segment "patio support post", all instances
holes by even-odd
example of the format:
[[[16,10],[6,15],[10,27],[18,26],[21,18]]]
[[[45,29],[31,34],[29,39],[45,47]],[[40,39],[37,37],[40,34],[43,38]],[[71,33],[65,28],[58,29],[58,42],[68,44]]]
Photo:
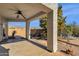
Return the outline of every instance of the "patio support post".
[[[9,22],[5,21],[5,31],[7,37],[8,35],[8,23]]]
[[[52,52],[56,52],[57,50],[57,10],[55,8],[54,10],[48,13],[48,18],[47,23],[48,21],[48,25],[47,28],[48,26],[47,31],[47,46],[48,50]]]
[[[3,23],[1,19],[1,16],[0,19],[0,41],[2,41],[3,37]]]
[[[26,22],[26,38],[29,39],[30,39],[30,22]]]

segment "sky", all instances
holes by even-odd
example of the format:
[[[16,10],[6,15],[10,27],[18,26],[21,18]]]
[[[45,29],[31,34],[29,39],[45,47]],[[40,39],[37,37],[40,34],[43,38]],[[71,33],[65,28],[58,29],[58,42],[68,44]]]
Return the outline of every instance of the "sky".
[[[62,4],[63,16],[67,16],[66,20],[66,24],[73,24],[71,23],[76,22],[77,25],[79,25],[79,3],[62,3],[61,6]],[[34,21],[31,21],[30,26],[32,28],[40,28],[39,23],[40,25],[39,19],[35,19]],[[15,23],[17,22],[12,22],[8,24],[11,26],[18,26],[25,27],[25,23],[23,22],[19,22]]]
[[[39,24],[40,25],[39,19],[35,19],[35,20],[30,22],[30,27],[33,28],[40,28]],[[8,25],[10,26],[14,26],[25,27],[26,25],[26,23],[24,22],[9,22]]]
[[[73,24],[71,23],[76,22],[77,25],[79,25],[79,3],[62,3],[64,4],[60,4],[62,5],[63,15],[63,16],[67,16],[66,21],[67,24]]]

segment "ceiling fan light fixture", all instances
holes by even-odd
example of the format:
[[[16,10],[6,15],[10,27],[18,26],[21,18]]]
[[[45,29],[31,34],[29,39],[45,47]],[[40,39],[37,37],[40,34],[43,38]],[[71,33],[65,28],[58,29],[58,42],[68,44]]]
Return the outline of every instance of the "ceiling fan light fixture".
[[[19,15],[17,15],[17,18],[19,18]]]

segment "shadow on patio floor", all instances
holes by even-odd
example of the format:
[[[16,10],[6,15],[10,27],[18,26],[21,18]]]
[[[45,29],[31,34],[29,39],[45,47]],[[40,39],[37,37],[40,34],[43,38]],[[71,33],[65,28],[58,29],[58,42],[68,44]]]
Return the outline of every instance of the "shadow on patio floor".
[[[15,36],[14,38],[10,36],[7,38],[9,39],[5,38],[2,42],[1,40],[0,44],[4,44],[17,42],[26,40],[26,38],[19,36]]]
[[[53,52],[51,51],[49,51],[46,46],[43,45],[37,42],[30,40],[26,40],[29,42],[45,50],[49,52]]]

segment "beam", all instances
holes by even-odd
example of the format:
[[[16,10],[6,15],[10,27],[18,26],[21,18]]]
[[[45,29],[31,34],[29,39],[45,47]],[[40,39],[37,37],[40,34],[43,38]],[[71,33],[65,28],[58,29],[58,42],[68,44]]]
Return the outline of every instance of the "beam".
[[[25,20],[27,21],[26,17],[22,14],[20,14],[24,19]]]
[[[41,11],[39,12],[27,19],[27,21],[30,21],[37,17],[41,16],[42,15],[46,13],[42,11]]]

